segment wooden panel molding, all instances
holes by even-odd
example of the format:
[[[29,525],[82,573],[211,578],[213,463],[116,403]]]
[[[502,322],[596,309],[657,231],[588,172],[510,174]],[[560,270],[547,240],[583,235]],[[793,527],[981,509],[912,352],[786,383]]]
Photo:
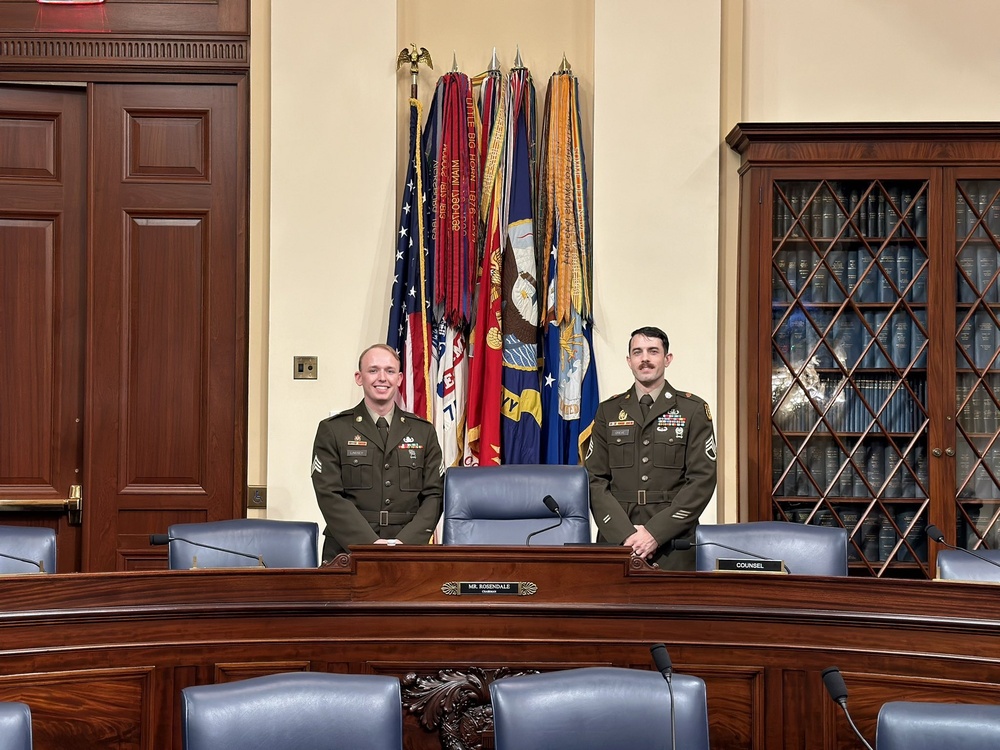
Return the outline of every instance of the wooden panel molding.
[[[214,71],[245,71],[249,69],[249,41],[243,39],[176,37],[160,35],[153,39],[149,38],[93,36],[47,36],[26,38],[2,34],[0,38],[0,65],[8,69],[31,68],[35,69],[69,64],[90,70],[109,70],[139,66],[145,69],[195,72],[207,70]]]

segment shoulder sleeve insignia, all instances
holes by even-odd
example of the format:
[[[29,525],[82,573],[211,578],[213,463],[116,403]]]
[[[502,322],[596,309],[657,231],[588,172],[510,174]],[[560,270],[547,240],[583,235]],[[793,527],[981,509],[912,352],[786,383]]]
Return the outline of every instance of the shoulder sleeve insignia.
[[[713,418],[712,419],[712,414],[709,406],[707,402],[704,405],[706,416],[708,421],[711,422]]]

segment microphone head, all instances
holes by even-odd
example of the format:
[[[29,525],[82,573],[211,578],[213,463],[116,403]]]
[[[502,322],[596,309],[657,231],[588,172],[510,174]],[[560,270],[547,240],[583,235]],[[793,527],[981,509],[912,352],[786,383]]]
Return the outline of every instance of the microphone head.
[[[926,528],[927,536],[932,540],[939,543],[944,543],[944,536],[941,530],[935,524],[929,524]]]
[[[672,671],[672,662],[664,643],[650,645],[650,651],[657,670],[664,674],[666,674]]]
[[[169,534],[150,534],[149,539],[149,543],[152,545],[165,545],[169,543],[170,539]]]
[[[544,505],[553,513],[558,515],[560,513],[560,509],[555,499],[550,495],[546,495],[543,499]]]
[[[822,677],[825,686],[832,699],[837,703],[842,705],[846,705],[848,691],[844,680],[839,668],[835,666],[832,666],[822,671]]]
[[[691,549],[694,545],[691,539],[674,539],[673,542],[673,549],[682,551]]]

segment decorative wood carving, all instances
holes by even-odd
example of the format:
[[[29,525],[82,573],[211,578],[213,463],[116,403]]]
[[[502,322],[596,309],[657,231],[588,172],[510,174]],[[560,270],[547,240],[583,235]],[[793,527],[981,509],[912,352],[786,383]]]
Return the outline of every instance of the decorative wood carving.
[[[85,66],[91,69],[108,69],[141,64],[146,67],[192,70],[221,70],[247,70],[249,66],[249,42],[245,40],[168,37],[161,36],[154,39],[92,37],[55,35],[41,38],[0,37],[0,65],[18,68],[69,64]]]
[[[438,729],[443,750],[484,750],[484,735],[491,735],[493,730],[493,716],[488,685],[496,680],[513,676],[537,674],[538,670],[516,670],[508,668],[485,669],[476,667],[461,669],[443,669],[432,675],[407,674],[402,681],[404,710],[418,717],[421,726],[428,730]]]

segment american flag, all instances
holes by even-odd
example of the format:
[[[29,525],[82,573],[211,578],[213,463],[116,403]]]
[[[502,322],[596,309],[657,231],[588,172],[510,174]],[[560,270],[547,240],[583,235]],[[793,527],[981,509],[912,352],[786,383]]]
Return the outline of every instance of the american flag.
[[[425,238],[428,225],[426,209],[428,202],[425,192],[430,190],[419,144],[421,106],[418,100],[411,98],[408,167],[402,195],[396,243],[394,273],[386,341],[400,355],[404,377],[401,391],[402,407],[428,420],[433,418],[431,387],[434,379],[431,369],[433,354],[431,335],[430,306],[428,295],[431,261],[428,255]]]

